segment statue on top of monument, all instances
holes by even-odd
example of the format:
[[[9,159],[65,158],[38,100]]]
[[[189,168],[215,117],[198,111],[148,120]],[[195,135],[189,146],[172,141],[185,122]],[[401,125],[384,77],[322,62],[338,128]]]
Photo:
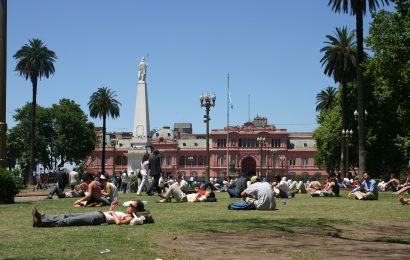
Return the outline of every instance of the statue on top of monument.
[[[139,65],[139,69],[138,76],[139,81],[145,81],[146,79],[147,66],[145,62],[145,58],[143,56]]]

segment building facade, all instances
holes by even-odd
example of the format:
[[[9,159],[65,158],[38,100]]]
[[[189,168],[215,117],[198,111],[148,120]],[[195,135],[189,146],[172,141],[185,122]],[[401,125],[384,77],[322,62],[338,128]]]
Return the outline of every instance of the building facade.
[[[316,144],[311,132],[289,132],[285,129],[278,129],[273,125],[268,125],[266,117],[256,117],[253,122],[248,122],[240,126],[230,126],[223,129],[213,129],[210,133],[210,177],[222,179],[228,175],[235,176],[242,173],[248,176],[257,175],[268,180],[272,180],[274,176],[279,175],[294,179],[298,176],[308,179],[321,179],[327,176],[326,172],[315,165],[314,157],[316,152]],[[179,135],[167,126],[152,134],[150,143],[151,147],[145,147],[145,151],[149,152],[151,148],[161,151],[161,163],[163,172],[174,175],[179,174],[199,180],[204,180],[206,169],[206,134],[189,134]],[[108,175],[120,172],[127,171],[127,154],[132,143],[132,133],[114,133],[105,137],[106,144],[106,170]],[[87,159],[88,170],[95,172],[101,171],[101,147],[98,146]],[[97,132],[98,144],[101,144],[102,136],[101,132]]]

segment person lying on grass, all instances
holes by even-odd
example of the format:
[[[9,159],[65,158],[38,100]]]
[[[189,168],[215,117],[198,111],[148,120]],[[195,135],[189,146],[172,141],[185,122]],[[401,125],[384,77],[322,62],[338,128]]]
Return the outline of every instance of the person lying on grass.
[[[135,224],[139,225],[143,224],[144,218],[137,218],[135,214],[145,211],[144,204],[141,200],[134,200],[129,203],[127,208],[126,213],[114,210],[118,205],[118,201],[114,201],[111,205],[109,210],[104,212],[100,211],[87,212],[81,213],[67,214],[51,215],[47,214],[43,214],[38,211],[36,207],[33,207],[32,211],[33,223],[33,227],[53,227],[76,226],[83,226],[107,224],[115,224],[120,225],[125,224]]]
[[[402,205],[410,205],[410,199],[408,198],[404,198],[403,196],[399,195],[399,197],[398,197],[400,202],[401,202]]]
[[[172,184],[164,195],[161,195],[162,199],[161,199],[156,202],[162,203],[171,202],[171,198],[173,198],[178,202],[215,202],[215,193],[212,191],[206,191],[198,190],[198,192],[197,193],[187,194],[182,191],[177,181],[176,183]]]

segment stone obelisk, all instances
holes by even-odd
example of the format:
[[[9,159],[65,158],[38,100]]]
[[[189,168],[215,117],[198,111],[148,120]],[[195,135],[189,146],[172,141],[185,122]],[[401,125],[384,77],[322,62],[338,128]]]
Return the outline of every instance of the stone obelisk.
[[[151,137],[150,136],[149,112],[148,105],[148,98],[146,78],[147,72],[147,65],[143,56],[138,68],[138,81],[136,95],[136,101],[134,115],[133,135],[130,147],[128,153],[126,154],[128,158],[128,172],[134,171],[140,168],[140,163],[142,159],[143,154],[147,153],[147,146],[149,146]]]

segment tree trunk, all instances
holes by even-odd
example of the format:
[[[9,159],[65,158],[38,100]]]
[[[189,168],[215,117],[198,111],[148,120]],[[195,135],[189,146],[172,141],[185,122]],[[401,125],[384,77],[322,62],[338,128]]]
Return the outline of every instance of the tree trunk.
[[[365,135],[365,89],[364,83],[362,66],[363,60],[363,23],[362,0],[356,0],[357,7],[356,12],[356,25],[357,47],[357,78],[358,86],[357,84],[358,102],[358,131],[359,165],[359,177],[361,177],[366,170],[366,158]]]
[[[106,145],[105,141],[106,131],[106,116],[104,113],[103,118],[103,130],[102,145],[103,143],[102,150],[102,170],[101,174],[105,175],[105,151]]]
[[[36,135],[35,131],[36,121],[36,110],[37,102],[36,104],[37,86],[37,78],[38,77],[35,76],[31,77],[31,79],[33,88],[32,89],[32,109],[31,122],[30,143],[30,159],[29,170],[26,177],[27,182],[26,185],[29,184],[34,184],[33,181],[33,172],[35,168],[34,155],[35,157],[35,139]]]

